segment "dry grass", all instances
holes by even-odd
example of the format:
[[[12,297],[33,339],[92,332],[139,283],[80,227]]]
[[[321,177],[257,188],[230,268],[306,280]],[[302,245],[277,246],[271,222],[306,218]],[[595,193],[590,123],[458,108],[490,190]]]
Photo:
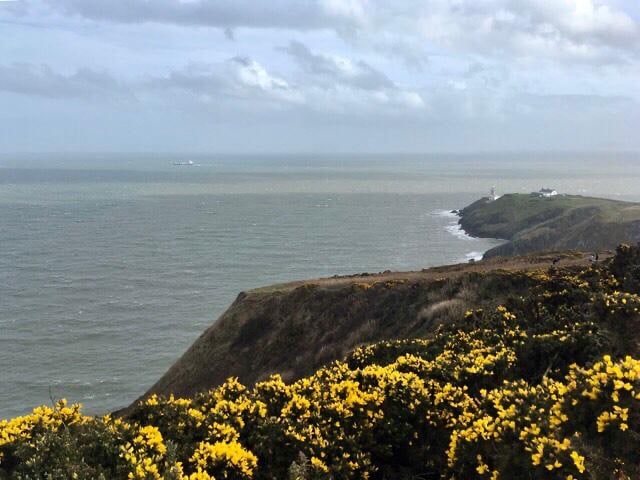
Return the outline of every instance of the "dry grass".
[[[458,298],[453,298],[451,299],[446,299],[422,308],[418,313],[418,320],[426,323],[432,327],[442,324],[450,323],[453,320],[461,318],[466,308],[466,303],[462,300]]]

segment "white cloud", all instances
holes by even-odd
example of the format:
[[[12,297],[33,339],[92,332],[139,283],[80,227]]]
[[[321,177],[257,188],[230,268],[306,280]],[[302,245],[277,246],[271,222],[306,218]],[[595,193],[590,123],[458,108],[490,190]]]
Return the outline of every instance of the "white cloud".
[[[638,25],[628,14],[614,9],[613,7],[597,0],[573,0],[566,2],[542,2],[542,7],[546,7],[549,12],[548,19],[557,18],[559,27],[573,35],[587,37],[591,35],[602,36],[603,40],[622,41],[637,40],[638,32]]]
[[[248,57],[234,57],[230,61],[237,85],[241,88],[251,91],[258,91],[263,93],[271,99],[294,103],[301,103],[304,101],[303,96],[297,89],[293,87],[284,79],[270,74],[263,66],[254,60]]]

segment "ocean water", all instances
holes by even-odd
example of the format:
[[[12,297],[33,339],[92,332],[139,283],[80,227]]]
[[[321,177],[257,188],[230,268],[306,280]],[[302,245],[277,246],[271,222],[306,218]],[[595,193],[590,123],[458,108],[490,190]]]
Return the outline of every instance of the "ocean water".
[[[512,155],[440,156],[400,155],[360,156],[244,156],[58,155],[0,156],[0,418],[27,413],[33,406],[63,397],[83,403],[88,413],[102,413],[128,404],[147,389],[231,303],[240,291],[277,282],[350,273],[416,269],[470,260],[500,242],[488,239],[470,239],[458,227],[449,210],[462,207],[486,194],[494,184],[498,193],[531,191],[546,186],[563,192],[640,201],[640,156],[636,155]],[[173,166],[173,162],[194,161],[194,166]]]

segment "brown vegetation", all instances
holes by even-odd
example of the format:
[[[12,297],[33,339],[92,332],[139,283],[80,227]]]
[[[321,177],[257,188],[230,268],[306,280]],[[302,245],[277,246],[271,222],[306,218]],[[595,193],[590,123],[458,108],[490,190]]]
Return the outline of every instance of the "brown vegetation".
[[[503,296],[526,292],[529,282],[528,277],[517,272],[550,267],[554,258],[561,258],[558,266],[572,268],[589,264],[588,255],[575,252],[509,258],[433,268],[417,272],[392,272],[338,277],[277,285],[241,293],[227,311],[200,336],[192,346],[146,394],[190,396],[221,384],[231,375],[247,385],[266,378],[273,373],[281,373],[286,380],[293,380],[309,374],[332,360],[342,358],[359,345],[384,340],[423,336],[440,324],[456,319],[468,307],[498,302]]]

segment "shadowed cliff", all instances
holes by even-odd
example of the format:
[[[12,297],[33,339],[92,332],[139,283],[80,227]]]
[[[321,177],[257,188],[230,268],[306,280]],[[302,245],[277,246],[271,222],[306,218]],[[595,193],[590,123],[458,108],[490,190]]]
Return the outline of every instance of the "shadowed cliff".
[[[341,359],[357,346],[385,339],[420,337],[430,332],[438,325],[460,317],[470,306],[494,305],[507,295],[526,294],[530,279],[519,272],[550,267],[553,256],[545,254],[514,258],[500,258],[476,263],[439,267],[416,272],[367,274],[289,283],[243,292],[222,316],[198,338],[190,348],[144,396],[152,394],[190,396],[219,385],[232,375],[247,385],[263,379],[274,373],[281,373],[286,380],[297,379],[336,359]],[[570,269],[589,264],[587,254],[569,252],[560,255],[559,266]]]

